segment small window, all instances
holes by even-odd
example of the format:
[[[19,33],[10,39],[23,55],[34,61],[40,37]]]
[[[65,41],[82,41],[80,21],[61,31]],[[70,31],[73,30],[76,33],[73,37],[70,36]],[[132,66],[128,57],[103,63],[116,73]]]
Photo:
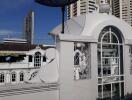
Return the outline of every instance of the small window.
[[[43,56],[43,62],[46,62],[46,58],[47,57]]]
[[[129,46],[130,59],[130,73],[132,76],[132,45]]]
[[[41,53],[40,52],[36,52],[34,56],[34,65],[36,68],[41,66]]]
[[[90,54],[91,50],[90,52],[90,47],[89,43],[79,42],[75,42],[74,45],[74,54],[75,52],[74,59],[74,78],[75,80],[90,79],[91,77],[91,67]]]
[[[0,75],[0,83],[4,83],[4,74],[2,72]]]
[[[11,81],[14,82],[16,81],[16,74],[17,73],[13,72],[11,78],[12,78]]]
[[[20,81],[24,81],[24,73],[21,72],[20,75]]]
[[[29,55],[29,62],[32,62],[32,55]]]
[[[74,65],[79,65],[79,58],[80,56],[78,52],[77,52],[74,57]]]

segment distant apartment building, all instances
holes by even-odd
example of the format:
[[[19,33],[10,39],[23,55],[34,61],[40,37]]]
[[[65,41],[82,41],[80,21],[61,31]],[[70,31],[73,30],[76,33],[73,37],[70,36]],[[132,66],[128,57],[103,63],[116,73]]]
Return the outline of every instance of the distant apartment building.
[[[111,9],[110,13],[111,13],[115,16],[121,19],[122,19],[130,25],[132,26],[132,0],[78,0],[77,2],[67,7],[67,18],[69,19],[73,17],[79,16],[81,14],[91,13],[96,11],[96,10],[98,10],[99,7],[101,7],[104,9],[105,6],[108,7],[108,5],[106,5],[102,7],[102,3],[103,4],[109,4],[111,8],[110,11]],[[107,9],[106,7],[105,11]],[[98,12],[99,12],[101,11],[97,11]]]
[[[91,13],[96,11],[96,0],[78,0],[76,3],[72,4],[67,7],[67,18],[70,19],[70,18],[78,16],[82,14]]]
[[[71,5],[67,7],[67,18],[70,19],[70,18],[78,16],[82,14],[91,13],[96,12],[100,12],[99,9],[100,5],[102,7],[103,4],[103,10],[104,8],[105,7],[107,7],[109,10],[109,4],[112,9],[112,0],[78,0],[76,3],[72,4]],[[106,11],[109,12],[111,11]],[[104,5],[105,3],[105,6]]]
[[[24,21],[24,39],[28,40],[27,41],[27,43],[32,44],[33,44],[34,32],[34,12],[32,11],[31,10],[25,18]]]
[[[112,14],[119,18],[124,20],[126,22],[132,26],[132,0],[112,0]]]

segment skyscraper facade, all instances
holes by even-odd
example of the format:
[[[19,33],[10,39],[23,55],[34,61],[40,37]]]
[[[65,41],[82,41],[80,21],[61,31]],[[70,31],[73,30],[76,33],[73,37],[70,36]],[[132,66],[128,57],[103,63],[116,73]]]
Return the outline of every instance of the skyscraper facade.
[[[82,14],[90,13],[95,12],[97,8],[96,7],[96,0],[78,0],[76,3],[72,4],[67,7],[67,18],[70,19],[70,18],[78,16]]]
[[[33,44],[34,34],[34,12],[32,11],[31,10],[25,18],[24,21],[24,39],[28,40],[27,41],[27,43],[32,44]]]
[[[113,15],[123,20],[128,23],[128,24],[132,26],[132,0],[78,0],[77,2],[67,7],[67,18],[69,19],[73,17],[78,16],[81,14],[91,13],[97,11],[101,4],[109,4],[111,8],[111,9],[110,13],[111,11]]]
[[[130,25],[132,26],[132,0],[111,0],[112,10],[112,14],[121,19],[122,19]]]

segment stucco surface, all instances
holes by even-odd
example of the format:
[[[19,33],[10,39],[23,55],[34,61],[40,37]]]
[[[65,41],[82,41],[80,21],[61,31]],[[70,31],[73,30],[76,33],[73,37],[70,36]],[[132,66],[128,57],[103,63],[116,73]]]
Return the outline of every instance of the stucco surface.
[[[126,22],[111,15],[103,14],[98,14],[94,13],[96,14],[90,14],[82,15],[72,19],[66,21],[65,24],[65,30],[64,34],[73,35],[85,36],[89,36],[90,38],[94,40],[98,40],[99,35],[102,29],[107,26],[113,26],[119,29],[120,30],[125,41],[126,42],[132,39],[132,30],[131,26],[126,23]],[[58,26],[51,31],[50,34],[54,35],[58,35],[61,34],[61,25]]]

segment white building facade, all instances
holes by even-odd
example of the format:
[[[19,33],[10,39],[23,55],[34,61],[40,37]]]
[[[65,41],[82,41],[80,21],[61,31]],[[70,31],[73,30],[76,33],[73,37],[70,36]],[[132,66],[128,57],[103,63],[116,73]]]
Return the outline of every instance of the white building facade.
[[[0,98],[3,100],[12,100],[16,99],[23,100],[30,100],[28,99],[35,100],[37,99],[42,100],[44,99],[49,100],[113,100],[111,99],[121,100],[128,97],[126,96],[132,93],[132,88],[131,86],[132,80],[132,28],[128,24],[121,20],[113,16],[105,14],[87,14],[72,19],[67,21],[67,27],[65,27],[64,34],[61,33],[61,25],[58,26],[49,33],[56,38],[56,49],[54,53],[51,49],[47,51],[43,51],[42,47],[36,47],[36,49],[30,51],[25,54],[29,56],[29,69],[34,70],[31,66],[37,67],[43,64],[42,62],[42,58],[39,54],[44,55],[48,60],[45,62],[49,62],[45,65],[36,70],[30,73],[32,74],[27,74],[28,78],[28,81],[25,81],[24,85],[12,85],[14,86],[6,85],[0,88]],[[12,75],[13,81],[14,81],[15,74],[14,73],[10,75]],[[19,65],[20,70],[17,72],[19,73],[23,71]],[[3,79],[3,75],[1,75],[0,79]],[[31,60],[29,55],[32,55]],[[9,68],[9,66],[7,70],[11,68]]]
[[[27,79],[26,80],[28,73],[29,75],[35,71],[40,69],[40,68],[46,64],[47,60],[45,53],[46,47],[29,45],[21,44],[20,46],[17,42],[17,44],[0,44],[1,45],[0,56],[0,85],[4,86],[7,85],[12,85],[23,84]],[[13,49],[18,48],[15,50]],[[5,49],[6,48],[8,49]]]
[[[127,97],[126,96],[126,95],[131,94],[132,90],[131,85],[132,81],[131,66],[132,66],[131,62],[131,58],[132,32],[132,28],[128,24],[121,20],[113,16],[106,15],[102,14],[88,14],[85,16],[80,16],[71,20],[67,21],[68,28],[67,26],[65,29],[65,33],[61,35],[61,27],[59,26],[52,31],[51,34],[57,37],[57,49],[59,52],[59,65],[60,75],[59,73],[60,79],[60,100],[74,100],[72,99],[79,100],[97,100],[95,99],[102,100],[111,100],[115,99],[120,100]]]

